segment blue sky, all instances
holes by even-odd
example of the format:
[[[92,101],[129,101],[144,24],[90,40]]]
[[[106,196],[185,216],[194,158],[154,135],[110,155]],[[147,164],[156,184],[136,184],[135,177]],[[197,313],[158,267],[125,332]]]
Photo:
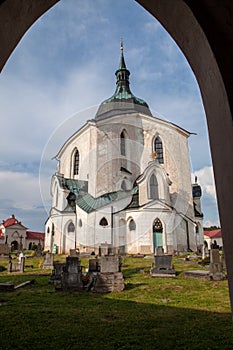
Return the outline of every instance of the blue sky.
[[[133,0],[62,0],[34,24],[22,39],[5,66],[0,77],[1,148],[0,175],[0,220],[5,219],[13,214],[32,230],[43,231],[47,213],[44,207],[49,208],[50,200],[49,188],[51,176],[56,170],[56,161],[51,159],[58,151],[69,135],[79,129],[86,120],[94,117],[95,111],[99,103],[112,95],[115,88],[115,71],[118,67],[120,54],[120,38],[124,39],[126,65],[131,72],[130,79],[132,92],[147,102],[154,113],[194,133],[189,140],[192,173],[197,175],[203,190],[202,204],[205,217],[204,224],[219,224],[211,160],[204,111],[197,82],[185,58],[171,37],[155,19]]]

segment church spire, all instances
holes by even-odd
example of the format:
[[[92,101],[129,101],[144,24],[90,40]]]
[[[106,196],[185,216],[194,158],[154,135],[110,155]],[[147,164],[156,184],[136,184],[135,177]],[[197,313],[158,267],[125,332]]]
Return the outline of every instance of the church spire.
[[[121,38],[121,47],[120,45],[121,54],[119,68],[115,73],[115,74],[117,78],[115,95],[121,94],[123,98],[127,98],[128,95],[132,95],[129,85],[130,84],[129,81],[130,72],[126,67],[124,56],[124,50],[123,41]]]
[[[119,69],[126,69],[126,65],[125,63],[123,51],[124,51],[123,40],[122,38],[121,41],[120,47],[121,53],[121,57],[119,67]]]
[[[113,95],[109,98],[101,103],[98,110],[96,114],[96,118],[99,119],[103,115],[110,115],[115,112],[121,110],[127,111],[132,113],[136,111],[144,113],[148,115],[152,115],[147,104],[145,101],[133,95],[130,89],[130,83],[129,81],[130,71],[127,69],[124,57],[124,51],[123,40],[121,40],[120,48],[121,52],[119,67],[115,73],[116,77],[116,89]]]

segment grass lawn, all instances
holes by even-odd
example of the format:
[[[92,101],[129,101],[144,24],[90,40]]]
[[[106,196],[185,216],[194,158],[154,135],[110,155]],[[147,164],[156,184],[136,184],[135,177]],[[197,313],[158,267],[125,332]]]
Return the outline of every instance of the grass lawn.
[[[174,278],[152,278],[149,274],[151,259],[129,258],[124,258],[124,264],[123,271],[126,287],[123,292],[102,295],[83,292],[74,292],[70,293],[56,292],[53,285],[48,285],[49,273],[45,275],[46,270],[41,270],[41,258],[26,259],[26,265],[33,265],[33,268],[27,268],[24,274],[17,273],[9,275],[6,271],[0,272],[0,282],[17,284],[27,280],[35,279],[35,283],[10,293],[0,293],[1,340],[0,349],[30,349],[34,350],[65,349],[170,349],[233,349],[233,329],[227,285],[227,281],[211,281],[196,279],[186,279],[180,274],[183,270],[196,269],[201,269],[196,261],[184,261],[174,258],[175,269],[180,273]],[[64,256],[56,256],[55,260],[64,261]],[[87,265],[88,259],[81,259],[83,265]],[[0,265],[4,266],[7,262],[0,260]]]

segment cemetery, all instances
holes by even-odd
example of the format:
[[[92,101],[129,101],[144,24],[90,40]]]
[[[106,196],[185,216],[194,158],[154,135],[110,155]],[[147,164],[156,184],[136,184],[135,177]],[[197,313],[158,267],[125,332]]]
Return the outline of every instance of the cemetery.
[[[27,250],[22,254],[1,255],[0,264],[0,309],[2,322],[1,339],[3,349],[11,348],[18,349],[56,349],[58,344],[60,349],[91,349],[97,347],[103,349],[172,349],[200,349],[206,347],[210,349],[230,349],[233,344],[232,322],[227,284],[227,275],[223,255],[217,248],[204,253],[204,257],[193,253],[168,255],[158,248],[155,255],[121,256],[109,245],[102,244],[97,256],[80,253],[72,249],[68,255],[60,255],[46,252],[30,254]],[[9,336],[14,328],[14,337]],[[26,331],[22,333],[22,326]]]

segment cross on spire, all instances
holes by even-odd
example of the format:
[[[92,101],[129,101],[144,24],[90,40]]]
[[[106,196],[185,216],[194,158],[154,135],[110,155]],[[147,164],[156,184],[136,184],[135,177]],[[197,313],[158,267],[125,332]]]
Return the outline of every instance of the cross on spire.
[[[121,38],[120,46],[120,50],[123,51],[124,49],[124,45],[123,38]]]

